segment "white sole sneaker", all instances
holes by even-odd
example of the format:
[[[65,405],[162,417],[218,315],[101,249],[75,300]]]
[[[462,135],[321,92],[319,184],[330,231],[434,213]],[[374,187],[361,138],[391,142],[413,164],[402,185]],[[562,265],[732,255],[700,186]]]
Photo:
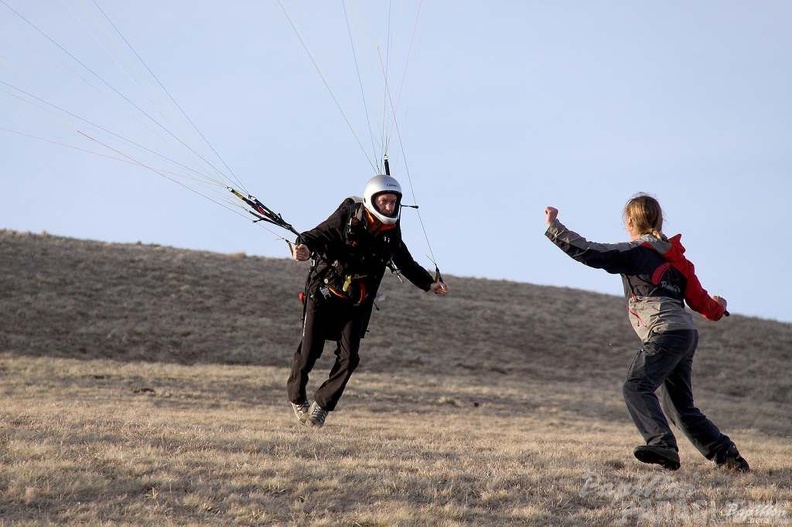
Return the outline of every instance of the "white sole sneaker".
[[[309,414],[310,404],[306,401],[298,404],[291,402],[293,411],[298,420],[301,424],[305,424],[308,419]]]
[[[329,412],[325,410],[314,401],[311,404],[307,416],[307,424],[308,424],[314,427],[320,428],[324,426],[326,418]]]

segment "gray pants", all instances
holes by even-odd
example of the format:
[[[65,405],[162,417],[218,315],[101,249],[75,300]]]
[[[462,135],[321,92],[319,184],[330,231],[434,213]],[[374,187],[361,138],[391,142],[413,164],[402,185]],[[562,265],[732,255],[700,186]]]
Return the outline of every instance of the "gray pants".
[[[623,394],[631,417],[647,445],[659,446],[678,450],[678,446],[655,392],[662,386],[664,394],[663,404],[669,418],[688,438],[695,447],[708,459],[713,459],[718,452],[729,447],[732,441],[694,405],[691,380],[693,357],[698,343],[698,332],[694,330],[668,331],[650,338],[635,355],[623,387]]]

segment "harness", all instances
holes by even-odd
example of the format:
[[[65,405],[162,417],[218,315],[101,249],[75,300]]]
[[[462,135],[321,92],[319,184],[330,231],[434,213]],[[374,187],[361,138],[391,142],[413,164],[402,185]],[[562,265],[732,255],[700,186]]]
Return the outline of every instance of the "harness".
[[[306,292],[315,280],[319,280],[318,294],[325,300],[335,297],[350,301],[356,307],[370,299],[367,281],[371,276],[371,269],[383,266],[395,269],[391,260],[389,247],[392,241],[388,234],[380,236],[384,232],[395,229],[397,225],[384,225],[375,220],[368,212],[360,201],[356,200],[342,233],[343,243],[342,257],[331,261],[324,255],[315,255],[306,283]],[[376,225],[374,232],[369,228]]]

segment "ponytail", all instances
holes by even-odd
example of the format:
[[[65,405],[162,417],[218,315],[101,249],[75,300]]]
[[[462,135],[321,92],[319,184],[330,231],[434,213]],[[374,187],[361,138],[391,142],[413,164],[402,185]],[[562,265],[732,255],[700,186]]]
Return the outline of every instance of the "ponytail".
[[[667,241],[667,238],[662,234],[663,218],[663,214],[659,202],[653,197],[641,192],[629,200],[626,204],[623,212],[625,220],[629,220],[638,232],[645,234],[651,234],[660,240]]]

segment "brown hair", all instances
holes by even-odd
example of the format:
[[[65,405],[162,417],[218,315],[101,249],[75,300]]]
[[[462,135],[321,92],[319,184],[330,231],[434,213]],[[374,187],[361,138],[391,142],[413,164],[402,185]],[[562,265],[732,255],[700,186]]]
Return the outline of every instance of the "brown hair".
[[[657,238],[666,241],[666,237],[662,234],[663,218],[662,210],[658,201],[653,197],[641,192],[629,200],[625,205],[623,213],[625,221],[631,221],[635,229],[641,234],[651,234]]]

